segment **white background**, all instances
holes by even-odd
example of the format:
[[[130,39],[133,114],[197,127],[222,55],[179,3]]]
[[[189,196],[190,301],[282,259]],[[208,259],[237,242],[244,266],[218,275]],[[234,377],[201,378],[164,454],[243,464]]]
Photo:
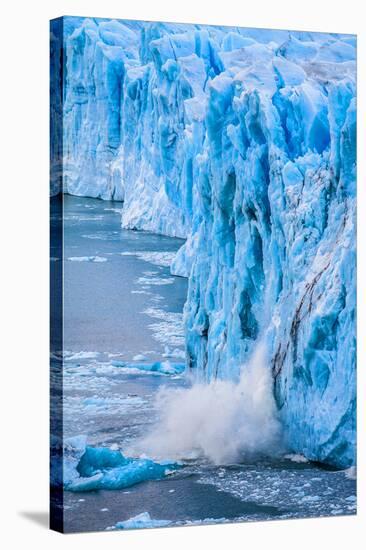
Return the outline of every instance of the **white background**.
[[[360,419],[365,418],[365,306],[365,176],[365,53],[366,33],[361,1],[296,0],[248,1],[223,0],[219,2],[204,0],[165,1],[59,0],[32,2],[8,1],[2,7],[0,27],[1,54],[0,75],[0,133],[2,158],[0,176],[1,299],[0,396],[1,413],[0,490],[0,536],[3,548],[76,548],[82,545],[92,549],[105,545],[109,548],[192,548],[309,549],[360,549],[362,524],[366,525],[365,502],[365,423]],[[358,227],[359,355],[359,517],[282,521],[229,526],[225,525],[128,532],[64,535],[48,531],[44,524],[48,505],[48,19],[62,15],[74,15],[190,22],[290,29],[358,33],[359,74],[358,109],[359,133],[359,223]]]

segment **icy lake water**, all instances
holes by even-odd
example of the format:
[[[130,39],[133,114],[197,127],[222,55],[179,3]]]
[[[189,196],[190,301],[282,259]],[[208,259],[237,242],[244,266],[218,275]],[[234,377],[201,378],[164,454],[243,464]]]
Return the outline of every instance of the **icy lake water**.
[[[147,233],[120,229],[120,203],[65,196],[64,205],[64,348],[63,383],[64,439],[85,436],[88,445],[126,450],[157,421],[153,400],[161,387],[180,388],[190,384],[184,375],[169,375],[145,372],[133,367],[159,361],[168,361],[169,366],[184,362],[184,344],[182,315],[187,289],[187,279],[170,276],[169,262],[184,241]],[[122,490],[107,490],[65,493],[65,529],[70,532],[104,530],[147,511],[154,520],[169,520],[171,525],[259,520],[349,514],[356,513],[356,482],[344,471],[328,470],[310,463],[277,458],[258,460],[254,463],[214,466],[204,461],[188,461],[181,469],[159,481],[147,481]]]

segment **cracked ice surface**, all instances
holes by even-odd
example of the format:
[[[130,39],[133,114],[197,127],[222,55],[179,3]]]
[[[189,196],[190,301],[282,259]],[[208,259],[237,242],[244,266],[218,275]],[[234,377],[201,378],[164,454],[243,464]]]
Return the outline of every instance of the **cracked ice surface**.
[[[190,368],[196,370],[202,379],[223,378],[236,379],[260,336],[266,340],[274,381],[275,396],[291,450],[312,459],[346,467],[355,461],[355,202],[356,162],[355,37],[348,35],[173,24],[64,18],[64,46],[66,56],[64,118],[64,189],[71,194],[123,200],[122,226],[188,238],[173,262],[172,273],[189,276],[189,290],[185,313],[186,342]]]

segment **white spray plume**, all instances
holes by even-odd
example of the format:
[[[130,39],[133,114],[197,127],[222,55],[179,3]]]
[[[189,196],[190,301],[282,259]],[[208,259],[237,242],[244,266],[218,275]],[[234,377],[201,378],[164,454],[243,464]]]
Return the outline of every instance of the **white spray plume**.
[[[259,344],[250,362],[242,367],[240,381],[236,384],[230,381],[217,380],[208,384],[196,383],[190,388],[174,390],[163,390],[158,393],[156,404],[159,420],[150,433],[138,443],[138,450],[156,459],[182,459],[204,457],[216,464],[226,464],[236,462],[256,454],[271,453],[280,445],[281,431],[272,390],[273,382],[266,358],[264,344]]]

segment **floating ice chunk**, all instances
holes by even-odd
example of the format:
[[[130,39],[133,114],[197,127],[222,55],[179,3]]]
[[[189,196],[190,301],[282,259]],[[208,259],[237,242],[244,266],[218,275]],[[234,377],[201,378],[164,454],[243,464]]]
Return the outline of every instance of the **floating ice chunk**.
[[[172,277],[167,278],[159,277],[139,277],[136,282],[136,284],[150,286],[150,285],[155,286],[161,286],[173,284],[176,280]]]
[[[123,209],[124,208],[104,208],[104,211],[109,211],[114,212],[120,214],[122,213]]]
[[[142,405],[146,402],[140,397],[135,396],[119,397],[121,396],[108,397],[102,397],[94,396],[83,399],[82,404],[85,409],[87,413],[94,411],[99,414],[103,412],[110,414],[117,414],[123,412],[131,407],[136,406]],[[66,400],[65,406],[67,406],[67,402]]]
[[[72,361],[86,359],[93,359],[98,357],[99,356],[99,352],[95,352],[81,351],[79,352],[73,353],[70,355],[68,355],[64,358],[68,361]]]
[[[65,479],[64,483],[67,490],[74,492],[82,492],[98,490],[102,489],[107,490],[116,490],[126,488],[144,481],[161,479],[178,468],[180,466],[175,463],[160,463],[147,459],[133,459],[125,457],[120,451],[115,451],[108,448],[102,448],[86,447],[84,452],[80,458],[68,461],[68,475]]]
[[[182,349],[176,348],[172,350],[165,346],[164,350],[163,357],[171,357],[185,359],[185,351]]]
[[[157,307],[149,307],[142,312],[158,321],[149,325],[149,328],[152,330],[154,339],[163,344],[163,345],[168,344],[175,347],[180,346],[184,346],[184,338],[183,315],[179,312],[168,312]]]
[[[77,262],[88,262],[99,263],[106,262],[107,260],[107,258],[98,256],[81,256],[79,257],[71,257],[67,258],[68,261]]]
[[[185,363],[174,363],[169,361],[149,363],[131,363],[120,361],[112,361],[112,365],[118,367],[123,368],[127,370],[131,373],[135,372],[137,373],[141,371],[143,372],[168,375],[173,375],[182,374],[185,369]]]
[[[122,453],[118,450],[112,450],[106,447],[100,448],[90,447],[86,447],[85,451],[80,460],[77,467],[78,474],[83,477],[89,477],[100,471],[110,468],[114,468],[128,464],[128,459],[124,457]]]
[[[138,354],[133,357],[133,361],[142,361],[146,360],[146,356],[145,356],[142,354]]]
[[[124,361],[115,359],[117,360],[111,360],[111,365],[115,367],[126,367],[127,365],[128,364]]]
[[[169,520],[155,520],[151,518],[149,512],[144,512],[127,520],[116,523],[116,525],[112,527],[107,528],[107,530],[122,529],[128,529],[151,528],[164,527],[170,525],[172,522]]]
[[[121,234],[117,231],[98,231],[97,233],[87,234],[83,234],[82,237],[88,239],[95,240],[110,241],[114,241],[119,240],[119,235]]]
[[[296,463],[306,463],[310,461],[304,456],[300,454],[295,454],[295,453],[293,454],[288,454],[284,455],[284,458]]]
[[[201,520],[189,520],[182,522],[182,525],[189,525],[193,526],[204,525],[214,524],[231,523],[232,521],[233,520],[229,519],[223,517],[221,518],[205,518]]]
[[[158,272],[156,271],[145,271],[144,270],[143,275],[151,277],[152,276],[158,275]]]
[[[162,251],[163,252],[155,251],[157,252],[141,251],[134,252],[122,252],[121,255],[124,256],[134,256],[139,259],[157,266],[168,267],[170,266],[176,255],[176,252]]]

